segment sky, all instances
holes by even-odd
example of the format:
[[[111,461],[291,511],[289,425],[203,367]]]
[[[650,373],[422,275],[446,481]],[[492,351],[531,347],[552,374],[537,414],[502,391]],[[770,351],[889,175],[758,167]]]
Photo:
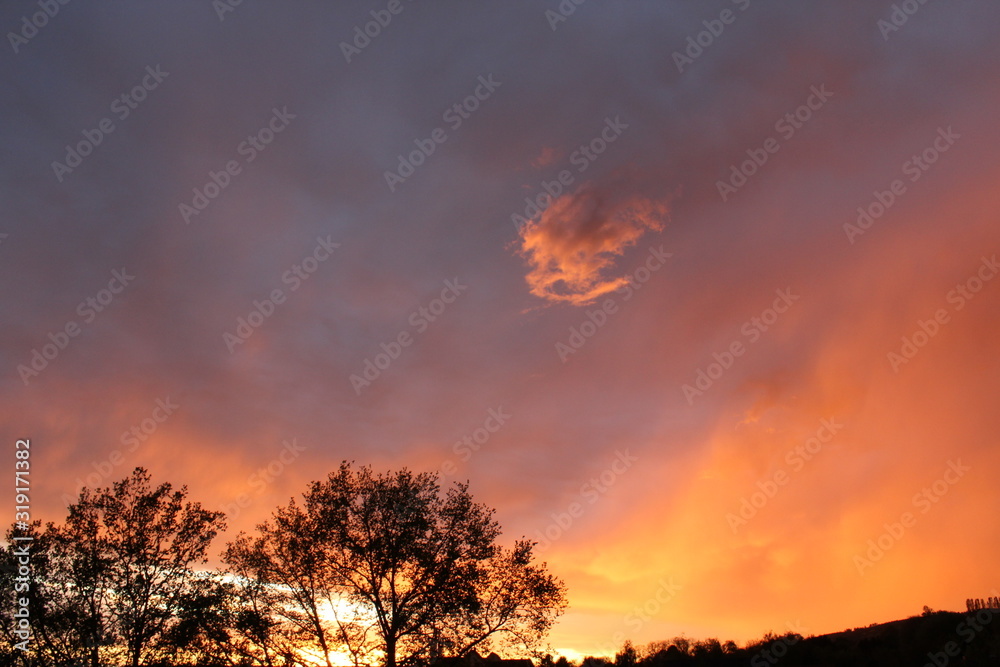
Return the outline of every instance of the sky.
[[[817,634],[915,615],[924,607],[953,610],[1000,587],[994,564],[1000,554],[997,329],[1000,324],[997,129],[1000,6],[992,2],[652,2],[356,3],[178,0],[167,3],[16,2],[0,7],[2,106],[0,421],[6,441],[31,438],[32,517],[58,521],[81,486],[107,486],[140,465],[230,518],[215,550],[346,460],[384,470],[438,471],[444,484],[467,480],[474,498],[496,509],[506,545],[525,535],[568,588],[570,607],[548,639],[570,658],[680,635],[747,641],[769,630]]]

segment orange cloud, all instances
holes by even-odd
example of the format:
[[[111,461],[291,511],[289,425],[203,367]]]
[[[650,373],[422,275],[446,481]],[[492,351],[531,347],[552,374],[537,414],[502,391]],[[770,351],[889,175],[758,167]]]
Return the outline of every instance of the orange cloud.
[[[532,294],[549,301],[583,305],[624,285],[627,279],[623,276],[611,277],[606,273],[614,266],[616,258],[648,231],[661,231],[668,210],[663,203],[633,195],[621,195],[587,183],[576,192],[560,196],[545,210],[540,219],[524,226],[520,233],[520,254],[526,258],[531,268],[526,278]]]

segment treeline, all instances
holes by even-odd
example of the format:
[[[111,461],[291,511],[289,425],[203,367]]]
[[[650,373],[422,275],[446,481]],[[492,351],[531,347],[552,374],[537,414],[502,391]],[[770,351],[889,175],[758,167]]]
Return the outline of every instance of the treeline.
[[[475,650],[535,652],[566,604],[564,584],[534,561],[532,544],[521,540],[508,549],[496,543],[501,531],[491,509],[474,502],[464,484],[442,491],[435,475],[400,471],[376,475],[368,468],[355,469],[347,462],[324,480],[311,483],[299,500],[279,508],[251,534],[241,533],[224,547],[224,570],[205,570],[211,542],[226,528],[225,516],[188,500],[187,487],[155,486],[143,467],[106,489],[83,489],[63,523],[16,525],[6,532],[7,547],[0,553],[0,580],[5,600],[0,606],[0,664],[33,666],[246,665],[270,666],[372,664],[408,667]]]
[[[770,633],[741,647],[732,641],[721,642],[717,639],[693,640],[683,637],[654,642],[638,648],[627,641],[613,659],[587,657],[580,662],[579,667],[737,667],[947,667],[951,665],[970,667],[995,667],[1000,664],[1000,610],[983,609],[972,613],[936,612],[925,607],[923,614],[898,621],[826,635],[807,637],[793,633],[778,635]],[[554,661],[547,656],[541,667],[574,667],[563,658]]]

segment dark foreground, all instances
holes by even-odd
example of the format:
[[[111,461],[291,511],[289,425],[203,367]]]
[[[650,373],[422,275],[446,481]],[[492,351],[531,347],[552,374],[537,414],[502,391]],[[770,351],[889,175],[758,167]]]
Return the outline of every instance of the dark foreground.
[[[613,664],[617,667],[671,667],[677,665],[725,667],[731,666],[770,667],[944,667],[953,666],[1000,667],[1000,610],[982,609],[974,612],[926,612],[921,616],[830,634],[805,638],[797,635],[770,636],[741,648],[731,642],[721,643],[715,640],[655,642],[646,647],[634,649],[626,646],[613,662],[587,657],[582,667],[596,667]]]

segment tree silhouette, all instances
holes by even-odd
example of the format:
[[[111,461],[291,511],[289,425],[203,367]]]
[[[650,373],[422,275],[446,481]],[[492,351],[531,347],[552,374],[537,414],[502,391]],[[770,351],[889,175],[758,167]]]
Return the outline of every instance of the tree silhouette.
[[[615,667],[635,667],[638,662],[638,653],[634,646],[630,640],[626,640],[621,649],[616,655],[615,660]]]
[[[131,476],[106,489],[90,494],[85,491],[71,511],[67,525],[73,525],[74,512],[89,514],[84,535],[89,541],[82,544],[76,538],[69,544],[71,548],[87,551],[95,541],[111,564],[104,571],[110,594],[106,601],[115,630],[124,645],[128,665],[136,667],[156,648],[156,643],[176,620],[184,602],[199,579],[190,566],[206,562],[207,549],[219,530],[225,530],[224,513],[206,511],[197,503],[185,503],[187,487],[174,491],[168,482],[151,490],[149,474],[144,468],[136,468]]]
[[[37,522],[31,526],[32,580],[31,602],[34,658],[41,664],[73,663],[82,665],[125,664],[134,667],[168,655],[175,656],[180,648],[170,637],[195,608],[204,609],[218,600],[210,595],[209,579],[191,570],[192,565],[206,562],[205,553],[218,531],[224,529],[223,513],[204,511],[198,503],[185,503],[187,487],[176,490],[167,482],[151,490],[149,473],[137,467],[130,476],[104,489],[83,488],[76,503],[71,505],[65,525],[48,524],[43,532]]]
[[[16,597],[27,599],[31,634],[28,651],[14,650],[14,643],[22,639],[14,637],[13,605],[0,605],[0,622],[5,640],[4,664],[14,664],[15,654],[24,659],[24,664],[88,664],[90,651],[85,644],[94,632],[87,603],[87,591],[73,582],[66,562],[59,559],[53,527],[42,530],[41,522],[35,521],[25,528],[11,527],[4,536],[8,546],[2,553],[3,565],[0,569],[0,583],[5,591],[15,591]],[[26,575],[18,576],[18,551],[26,545],[28,549],[30,561]],[[28,538],[21,542],[16,538]]]
[[[474,650],[482,653],[497,648],[514,652],[531,652],[537,655],[540,642],[546,635],[565,605],[565,588],[561,581],[547,572],[544,566],[532,564],[533,543],[520,539],[510,550],[497,546],[494,555],[484,562],[475,604],[443,616],[432,623],[432,643],[426,657],[431,661],[445,654],[460,656]]]
[[[225,561],[232,567],[255,572],[263,581],[283,591],[278,613],[281,623],[325,656],[335,649],[345,650],[358,665],[380,656],[387,667],[412,664],[489,646],[494,641],[534,649],[566,605],[563,583],[545,572],[544,565],[532,565],[532,543],[521,541],[508,551],[496,544],[500,529],[491,510],[473,501],[465,484],[456,484],[442,495],[435,473],[414,474],[407,470],[376,475],[367,467],[355,470],[346,462],[324,481],[311,483],[300,506],[294,499],[259,526],[256,537],[241,534],[228,548]]]
[[[268,661],[275,652],[282,652],[278,644],[283,636],[295,645],[311,647],[325,657],[327,666],[331,664],[328,654],[338,642],[336,606],[340,595],[326,560],[329,546],[324,539],[317,521],[292,500],[287,507],[277,508],[271,520],[258,525],[255,537],[242,533],[228,545],[223,559],[243,583],[241,613],[247,628],[246,635],[251,649]]]
[[[275,665],[279,658],[290,662],[295,649],[290,635],[282,632],[281,616],[287,608],[282,602],[287,598],[287,588],[270,585],[268,581],[273,580],[272,569],[259,554],[252,553],[245,537],[241,536],[236,543],[227,546],[227,552],[230,556],[232,580],[229,584],[228,601],[231,607],[230,618],[229,653],[248,664]]]

